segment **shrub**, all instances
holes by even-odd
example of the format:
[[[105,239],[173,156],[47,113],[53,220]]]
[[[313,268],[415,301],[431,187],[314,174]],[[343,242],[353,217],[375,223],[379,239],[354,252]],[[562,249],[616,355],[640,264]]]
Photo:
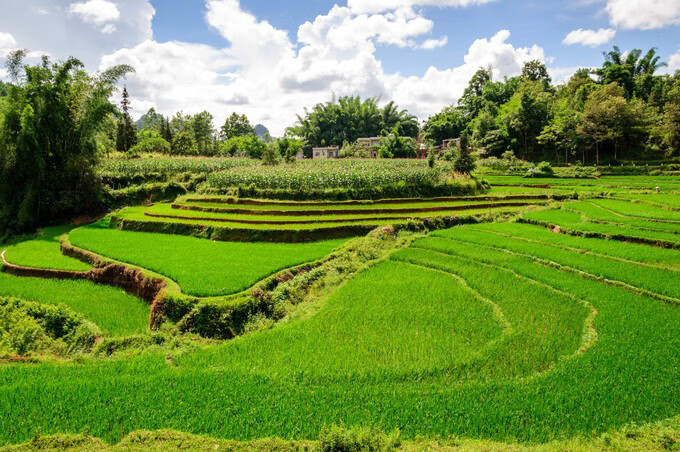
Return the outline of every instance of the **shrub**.
[[[171,145],[165,139],[158,137],[154,137],[152,138],[148,138],[140,142],[131,148],[129,152],[134,155],[153,153],[167,154],[171,154]]]
[[[266,145],[264,150],[262,154],[262,161],[264,165],[270,166],[274,166],[278,164],[281,157],[277,146],[273,142]]]
[[[530,178],[549,177],[554,176],[554,171],[549,162],[544,161],[530,167],[527,171],[524,177]]]
[[[400,432],[397,430],[389,435],[376,428],[370,427],[357,427],[349,429],[334,425],[330,427],[326,427],[320,431],[318,449],[324,452],[349,452],[372,451],[387,451],[394,450],[400,446]]]
[[[228,139],[220,144],[220,155],[233,156],[247,157],[256,159],[260,159],[267,145],[255,135],[251,135],[237,136]]]
[[[469,148],[467,134],[463,133],[460,140],[460,147],[458,151],[454,160],[454,170],[459,173],[464,174],[470,174],[476,167],[474,158],[471,154]]]
[[[290,163],[295,161],[298,153],[303,149],[304,143],[300,140],[288,138],[282,138],[277,140],[275,144],[279,154],[283,157],[286,162]]]
[[[177,155],[197,155],[198,151],[197,146],[193,137],[189,132],[180,132],[173,138],[172,147],[172,154]]]

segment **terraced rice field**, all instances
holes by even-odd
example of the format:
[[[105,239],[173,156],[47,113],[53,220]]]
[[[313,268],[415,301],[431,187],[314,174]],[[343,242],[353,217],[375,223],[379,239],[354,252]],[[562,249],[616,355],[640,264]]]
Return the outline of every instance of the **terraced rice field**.
[[[656,179],[645,177],[587,185],[578,201],[524,196],[377,202],[280,202],[187,196],[168,204],[129,208],[117,213],[118,221],[44,233],[44,238],[67,232],[70,244],[109,258],[151,270],[178,283],[183,292],[197,298],[186,308],[189,316],[162,326],[178,336],[188,321],[218,324],[242,313],[234,294],[283,269],[321,259],[320,263],[297,274],[278,273],[272,283],[240,295],[272,309],[258,311],[244,332],[227,341],[194,340],[192,348],[144,349],[133,358],[123,355],[107,359],[87,358],[82,363],[0,364],[0,443],[19,443],[41,434],[88,432],[109,442],[117,442],[131,431],[168,429],[240,440],[274,436],[299,439],[315,438],[327,424],[374,425],[386,431],[400,429],[405,439],[461,437],[533,444],[622,430],[627,426],[677,418],[680,414],[680,227],[674,194],[635,193],[624,186],[643,187]],[[237,224],[241,221],[279,221],[283,224],[251,224],[238,227],[303,232],[312,227],[401,224],[415,217],[506,213],[502,219],[435,230],[412,232],[381,228],[365,237],[296,243],[220,242],[178,235],[177,225]],[[23,278],[0,274],[0,293],[51,303],[77,292],[74,281],[57,281],[65,287],[42,288]],[[14,246],[6,256],[28,266],[77,267],[50,241]],[[118,229],[121,219],[160,223],[173,228],[152,233]],[[134,317],[128,307],[116,305],[119,312]],[[670,188],[675,181],[659,179],[658,183]],[[69,306],[82,313],[73,296]],[[679,433],[674,430],[666,436],[673,442]],[[342,278],[357,261],[356,272]]]
[[[476,215],[482,213],[510,213],[545,204],[550,199],[543,195],[495,196],[420,199],[406,199],[385,201],[327,202],[283,202],[250,200],[246,199],[235,202],[230,198],[192,196],[180,198],[173,203],[162,203],[147,207],[135,207],[122,210],[114,216],[118,219],[133,221],[161,230],[163,224],[212,226],[225,229],[273,231],[293,231],[318,230],[321,237],[325,233],[346,236],[362,235],[380,225],[405,223],[410,220],[437,217]],[[274,241],[277,234],[272,234]]]

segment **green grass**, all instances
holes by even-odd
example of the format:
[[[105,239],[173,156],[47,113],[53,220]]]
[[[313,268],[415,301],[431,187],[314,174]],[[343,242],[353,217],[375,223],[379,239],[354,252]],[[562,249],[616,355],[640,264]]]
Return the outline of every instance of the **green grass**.
[[[680,270],[680,251],[653,247],[646,245],[591,238],[577,237],[564,234],[558,234],[550,231],[544,227],[519,223],[486,223],[468,227],[468,229],[482,231],[544,244],[548,246],[558,246],[583,252],[602,254],[616,258],[628,260],[646,264],[659,266],[674,270]]]
[[[552,189],[568,189],[580,191],[591,192],[603,191],[604,192],[629,192],[633,190],[650,193],[658,187],[663,193],[680,191],[680,179],[674,176],[603,176],[599,179],[542,178],[524,178],[520,176],[490,176],[484,175],[483,178],[489,182],[492,186],[500,184],[519,185],[550,185]]]
[[[577,212],[581,214],[591,221],[604,222],[622,226],[628,228],[651,231],[666,232],[680,234],[680,223],[669,223],[657,221],[651,221],[637,217],[625,216],[611,210],[605,206],[601,206],[593,200],[569,203],[563,206],[563,209]],[[673,213],[671,212],[666,210],[666,212]]]
[[[601,234],[607,236],[615,236],[619,235],[633,239],[641,239],[653,241],[660,241],[672,244],[676,244],[680,243],[680,239],[677,234],[669,232],[661,232],[630,228],[622,225],[593,223],[583,219],[579,213],[569,211],[562,209],[550,209],[525,213],[521,216],[528,220],[547,224],[558,225],[563,228],[588,233]],[[569,209],[569,203],[565,206]]]
[[[439,237],[448,238],[467,242],[480,246],[500,248],[550,261],[603,278],[618,281],[656,293],[680,300],[680,273],[670,270],[645,266],[613,259],[602,255],[590,255],[562,248],[558,246],[513,239],[496,235],[483,233],[464,227],[435,232],[433,236],[419,241],[435,250],[446,249],[450,246],[446,241],[442,241]]]
[[[5,256],[8,262],[14,265],[37,268],[80,271],[88,271],[91,267],[81,261],[62,255],[60,249],[59,238],[74,228],[70,226],[47,227],[39,233],[34,239],[24,241],[8,247]]]
[[[506,441],[540,442],[620,428],[626,424],[654,421],[675,416],[680,412],[677,370],[680,366],[680,310],[677,306],[536,263],[530,259],[472,243],[436,238],[448,244],[449,257],[417,249],[408,258],[461,276],[471,288],[497,304],[514,331],[498,340],[501,323],[492,319],[489,306],[464,288],[453,276],[389,261],[360,274],[314,311],[285,325],[180,356],[158,354],[77,364],[6,365],[0,368],[0,441],[21,443],[36,433],[81,432],[87,426],[88,432],[112,443],[132,430],[168,428],[225,438],[246,439],[276,436],[287,438],[315,438],[325,424],[375,425],[387,431],[400,428],[405,438],[458,436]],[[586,300],[598,311],[593,321],[599,340],[584,353],[576,355],[590,310],[577,300]],[[522,336],[526,348],[508,346]],[[512,375],[527,375],[531,378],[506,379]]]
[[[661,193],[645,194],[618,193],[613,197],[646,203],[650,203],[653,205],[657,205],[674,209],[680,209],[680,197],[676,194],[665,194]]]
[[[105,333],[116,336],[128,335],[145,331],[149,322],[149,305],[142,300],[127,294],[122,290],[107,286],[99,285],[84,280],[74,281],[67,281],[48,279],[17,277],[0,272],[0,296],[9,296],[31,301],[54,305],[63,304],[80,314],[97,325]]]
[[[594,199],[592,202],[602,207],[623,215],[642,218],[674,221],[678,223],[674,224],[680,233],[680,212],[666,209],[642,203],[634,203],[625,201],[610,199]]]
[[[310,243],[294,244],[272,243],[218,242],[197,238],[172,235],[123,231],[108,228],[104,221],[74,230],[69,235],[71,243],[106,257],[142,267],[164,275],[177,282],[185,293],[198,296],[213,296],[231,294],[247,289],[260,280],[280,270],[322,258],[346,240],[332,240]]]

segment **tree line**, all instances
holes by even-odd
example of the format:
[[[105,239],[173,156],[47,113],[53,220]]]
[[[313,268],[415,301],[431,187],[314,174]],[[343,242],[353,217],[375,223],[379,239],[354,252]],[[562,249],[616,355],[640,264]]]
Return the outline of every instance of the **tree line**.
[[[422,133],[427,140],[438,142],[446,138],[459,136],[465,132],[470,135],[472,146],[484,155],[499,156],[509,150],[524,160],[535,161],[547,160],[561,164],[571,163],[598,164],[615,162],[623,160],[663,159],[680,156],[680,70],[673,75],[657,75],[658,70],[664,66],[654,48],[645,53],[637,49],[625,54],[615,47],[604,54],[604,62],[600,68],[579,70],[564,84],[554,86],[545,65],[535,60],[526,63],[520,76],[493,81],[491,68],[481,68],[473,76],[458,103],[447,107],[424,123]]]

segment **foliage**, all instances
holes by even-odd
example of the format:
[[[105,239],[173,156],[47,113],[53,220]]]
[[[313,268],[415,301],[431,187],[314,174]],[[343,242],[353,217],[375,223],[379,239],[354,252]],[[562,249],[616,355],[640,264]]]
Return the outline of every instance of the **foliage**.
[[[281,154],[277,145],[273,143],[266,144],[261,157],[263,165],[270,166],[274,166],[280,163],[281,158]]]
[[[423,133],[425,138],[431,143],[437,145],[447,139],[459,137],[461,133],[465,128],[466,124],[464,116],[460,109],[450,107],[446,107],[441,112],[429,117],[423,126]]]
[[[554,171],[552,167],[549,162],[541,162],[532,166],[526,171],[525,177],[531,178],[534,177],[554,177]]]
[[[340,426],[333,425],[322,429],[319,435],[319,441],[318,450],[322,452],[380,452],[394,450],[400,446],[400,433],[398,430],[388,435],[376,428],[357,428],[347,429]]]
[[[122,115],[118,123],[116,147],[118,151],[126,152],[137,143],[137,138],[136,134],[137,130],[133,122],[129,112],[130,108],[130,104],[129,95],[126,87],[124,87],[122,95],[121,108]]]
[[[298,154],[304,146],[304,144],[301,140],[285,137],[276,140],[275,145],[279,153],[288,164],[295,161]]]
[[[8,66],[15,82],[9,87],[0,132],[0,238],[6,230],[17,232],[29,231],[41,224],[95,210],[100,188],[95,169],[99,154],[98,136],[116,109],[108,100],[115,88],[115,82],[131,70],[129,66],[115,66],[94,76],[86,75],[79,60],[71,58],[62,63],[52,64],[46,57],[36,66],[22,65],[25,51],[17,51],[8,56]]]
[[[183,131],[175,134],[172,144],[171,149],[173,155],[195,155],[199,152],[195,141],[193,135],[189,132]]]
[[[246,115],[239,115],[234,112],[226,119],[224,124],[221,128],[221,137],[223,140],[227,140],[231,138],[250,135],[255,133],[255,130],[248,119]]]
[[[165,139],[158,137],[153,137],[142,140],[130,149],[130,153],[138,155],[143,154],[155,153],[164,154],[168,155],[172,153],[171,146]]]
[[[254,134],[237,136],[228,139],[220,144],[220,154],[226,156],[247,157],[255,159],[261,159],[267,145]]]
[[[12,298],[0,297],[0,356],[12,356],[16,355],[25,356],[39,354],[53,354],[59,356],[70,354],[87,352],[91,349],[99,332],[94,325],[86,321],[80,316],[63,306],[52,306],[18,300]]]
[[[416,118],[404,110],[399,111],[395,104],[391,102],[380,108],[376,99],[368,98],[363,101],[358,97],[342,97],[336,100],[314,106],[311,111],[306,111],[304,116],[299,116],[296,124],[288,129],[288,135],[302,139],[308,148],[322,146],[336,145],[341,146],[344,142],[353,143],[360,137],[371,137],[378,136],[385,130],[396,130],[400,135],[409,136],[415,138],[418,134],[418,126]]]
[[[382,137],[378,156],[381,158],[412,158],[416,156],[415,144],[413,138],[400,136],[397,128],[394,128],[390,133]]]
[[[208,155],[213,153],[213,135],[214,131],[213,124],[213,117],[208,111],[204,111],[197,114],[192,117],[191,126],[198,154],[201,155]]]
[[[583,69],[576,71],[566,84],[553,86],[546,66],[538,61],[528,61],[523,67],[521,76],[494,82],[492,68],[481,68],[474,74],[457,105],[447,106],[439,113],[430,117],[423,126],[424,136],[433,143],[468,132],[475,147],[483,155],[498,157],[509,149],[525,160],[536,162],[547,160],[560,164],[616,162],[622,158],[645,159],[658,159],[678,154],[678,140],[680,101],[675,93],[680,92],[680,72],[672,76],[655,74],[664,65],[654,47],[645,53],[636,48],[625,54],[616,47],[606,53],[602,67],[594,70]]]
[[[467,133],[463,133],[460,138],[460,144],[453,162],[453,167],[456,172],[468,175],[473,172],[476,166],[474,158],[470,151],[469,143]]]

